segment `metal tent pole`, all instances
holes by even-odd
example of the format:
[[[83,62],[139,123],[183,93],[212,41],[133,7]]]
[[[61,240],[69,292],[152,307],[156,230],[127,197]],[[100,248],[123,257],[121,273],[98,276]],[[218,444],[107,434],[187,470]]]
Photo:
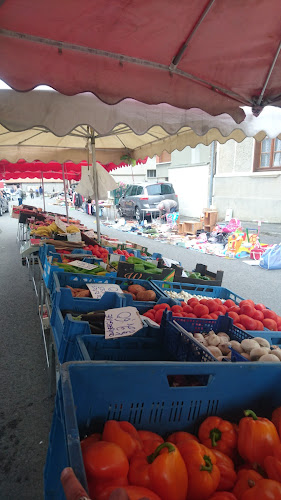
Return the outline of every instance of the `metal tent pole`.
[[[215,142],[214,140],[211,144],[211,148],[210,171],[210,176],[209,191],[208,204],[208,208],[210,208],[212,204],[213,200],[213,186],[215,170],[215,154],[216,150],[215,146]]]
[[[45,208],[45,196],[44,187],[44,183],[43,172],[41,171],[42,186],[43,194],[43,208],[44,212],[46,211]]]
[[[91,142],[92,161],[93,169],[94,190],[95,201],[96,215],[97,234],[97,238],[100,243],[100,224],[99,209],[98,188],[98,181],[97,170],[96,161],[95,142],[94,131],[92,131]]]
[[[64,193],[65,201],[66,211],[67,223],[69,223],[69,219],[68,206],[67,197],[66,188],[65,177],[64,164],[62,164],[62,173],[63,181]]]

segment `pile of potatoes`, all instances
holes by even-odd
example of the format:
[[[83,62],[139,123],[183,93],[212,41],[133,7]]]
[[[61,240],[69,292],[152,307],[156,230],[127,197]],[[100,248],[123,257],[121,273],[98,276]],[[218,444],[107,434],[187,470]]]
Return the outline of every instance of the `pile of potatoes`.
[[[194,338],[206,348],[218,361],[222,361],[231,359],[231,351],[230,347],[237,352],[247,360],[251,361],[266,362],[281,362],[281,348],[277,346],[270,346],[270,344],[267,340],[260,337],[256,337],[252,339],[245,339],[240,342],[230,339],[229,335],[224,332],[215,333],[214,331],[210,331],[208,334],[198,333],[193,333]]]
[[[140,285],[130,285],[127,291],[123,290],[123,293],[132,295],[133,299],[134,300],[147,302],[156,301],[156,295],[154,291],[152,290],[148,290],[142,286]]]

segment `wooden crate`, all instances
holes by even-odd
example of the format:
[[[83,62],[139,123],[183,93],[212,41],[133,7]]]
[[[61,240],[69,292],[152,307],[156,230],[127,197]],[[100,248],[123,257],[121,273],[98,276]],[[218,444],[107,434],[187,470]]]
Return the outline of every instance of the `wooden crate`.
[[[218,212],[215,210],[208,209],[204,209],[204,227],[206,232],[212,232],[212,231],[215,226],[217,222],[218,216]]]
[[[179,234],[187,234],[196,235],[197,231],[197,230],[201,230],[203,227],[203,226],[202,222],[194,221],[187,221],[183,222],[178,225],[179,229]]]

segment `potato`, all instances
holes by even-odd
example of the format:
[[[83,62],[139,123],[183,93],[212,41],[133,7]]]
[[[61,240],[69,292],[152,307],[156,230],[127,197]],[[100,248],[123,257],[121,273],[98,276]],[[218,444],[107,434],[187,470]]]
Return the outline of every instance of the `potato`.
[[[250,357],[251,361],[257,361],[260,357],[269,353],[269,349],[266,347],[261,347],[253,349],[252,349],[250,353]]]
[[[257,342],[253,339],[243,339],[241,343],[242,350],[245,352],[250,353],[253,349],[261,347],[260,346],[258,342]]]
[[[220,344],[219,347],[222,352],[223,355],[227,355],[230,351],[229,347],[227,346],[230,344],[226,343],[223,343],[225,344]]]
[[[152,290],[144,290],[146,291],[141,291],[137,292],[136,299],[139,301],[145,301],[149,302],[150,301],[155,301],[156,299],[156,295],[154,291]]]
[[[236,351],[241,353],[243,350],[240,343],[237,341],[233,340],[229,342],[230,346],[235,350],[236,350]]]
[[[213,356],[217,358],[222,356],[222,352],[221,351],[218,347],[211,345],[210,344],[207,348]]]
[[[255,337],[255,339],[254,339],[261,347],[270,348],[270,344],[266,339],[259,337]]]
[[[143,286],[139,285],[131,285],[128,287],[128,291],[134,293],[136,296],[138,292],[146,291],[146,290]]]

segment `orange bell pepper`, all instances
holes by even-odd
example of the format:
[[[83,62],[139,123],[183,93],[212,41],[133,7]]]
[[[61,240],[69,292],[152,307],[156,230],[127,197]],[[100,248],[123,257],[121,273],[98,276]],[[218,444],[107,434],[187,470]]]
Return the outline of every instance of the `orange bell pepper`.
[[[124,486],[126,487],[122,487],[122,491],[126,494],[129,499],[130,500],[161,500],[161,498],[156,494],[150,490],[146,488],[135,486]],[[112,487],[107,488],[97,496],[95,500],[110,500],[112,492],[113,493],[119,487],[113,486],[114,487],[110,486]]]
[[[216,492],[208,499],[211,500],[237,500],[237,498],[233,493],[225,491],[219,491],[221,492]]]
[[[191,434],[187,432],[179,431],[180,432],[176,432],[168,436],[167,441],[177,445],[180,443],[191,440],[195,440],[195,441],[199,442],[198,438],[192,434]]]
[[[275,448],[280,445],[280,440],[276,429],[273,423],[269,419],[257,417],[255,413],[250,410],[244,411],[245,417],[241,419],[239,424],[238,447],[239,453],[243,459],[251,463],[251,464],[256,463],[263,467],[264,460],[266,456],[272,456]]]
[[[129,459],[138,451],[142,450],[142,443],[140,438],[138,432],[132,424],[126,421],[119,422],[114,420],[106,421],[104,428],[102,436],[102,440],[114,443],[121,447]]]
[[[264,467],[267,474],[268,478],[276,481],[281,482],[281,461],[277,458],[273,456],[269,456],[265,458],[264,463]]]
[[[232,491],[232,493],[236,496],[237,500],[241,500],[242,496],[244,493],[246,491],[251,487],[255,486],[259,481],[263,479],[263,477],[257,472],[253,470],[247,469],[242,469],[238,472],[237,477],[237,481]]]
[[[144,453],[140,453],[134,456],[131,461],[128,478],[130,484],[144,487],[153,491],[160,496],[162,500],[186,500],[188,485],[188,477],[184,461],[177,447],[171,443],[165,442],[157,447],[153,454],[147,457]]]
[[[194,440],[190,440],[180,444],[179,449],[185,463],[188,475],[188,489],[187,500],[205,500],[216,491],[220,481],[220,471],[216,464],[216,458],[212,451]]]
[[[103,489],[108,486],[115,485],[122,486],[128,484],[127,478],[129,467],[128,460],[123,450],[116,444],[103,441],[98,441],[87,447],[83,452],[83,458],[90,494],[94,498]]]
[[[241,500],[281,500],[281,484],[275,481],[268,479],[262,479],[253,487],[249,489],[242,495]]]
[[[227,491],[232,490],[237,479],[237,475],[234,468],[234,464],[230,457],[224,454],[219,451],[213,449],[212,451],[216,458],[216,464],[219,469],[220,473],[220,481],[218,487],[218,491]]]
[[[215,449],[231,457],[237,445],[237,434],[234,427],[232,423],[215,416],[213,417],[208,417],[201,425],[199,429],[198,436],[201,443],[205,446],[211,449]]]
[[[80,442],[82,453],[89,447],[94,443],[100,441],[101,439],[101,434],[97,433],[95,433],[91,435],[84,439]]]
[[[149,455],[154,452],[157,447],[164,442],[163,438],[159,435],[155,433],[148,431],[138,431],[138,434],[142,442],[143,451],[145,455]]]

